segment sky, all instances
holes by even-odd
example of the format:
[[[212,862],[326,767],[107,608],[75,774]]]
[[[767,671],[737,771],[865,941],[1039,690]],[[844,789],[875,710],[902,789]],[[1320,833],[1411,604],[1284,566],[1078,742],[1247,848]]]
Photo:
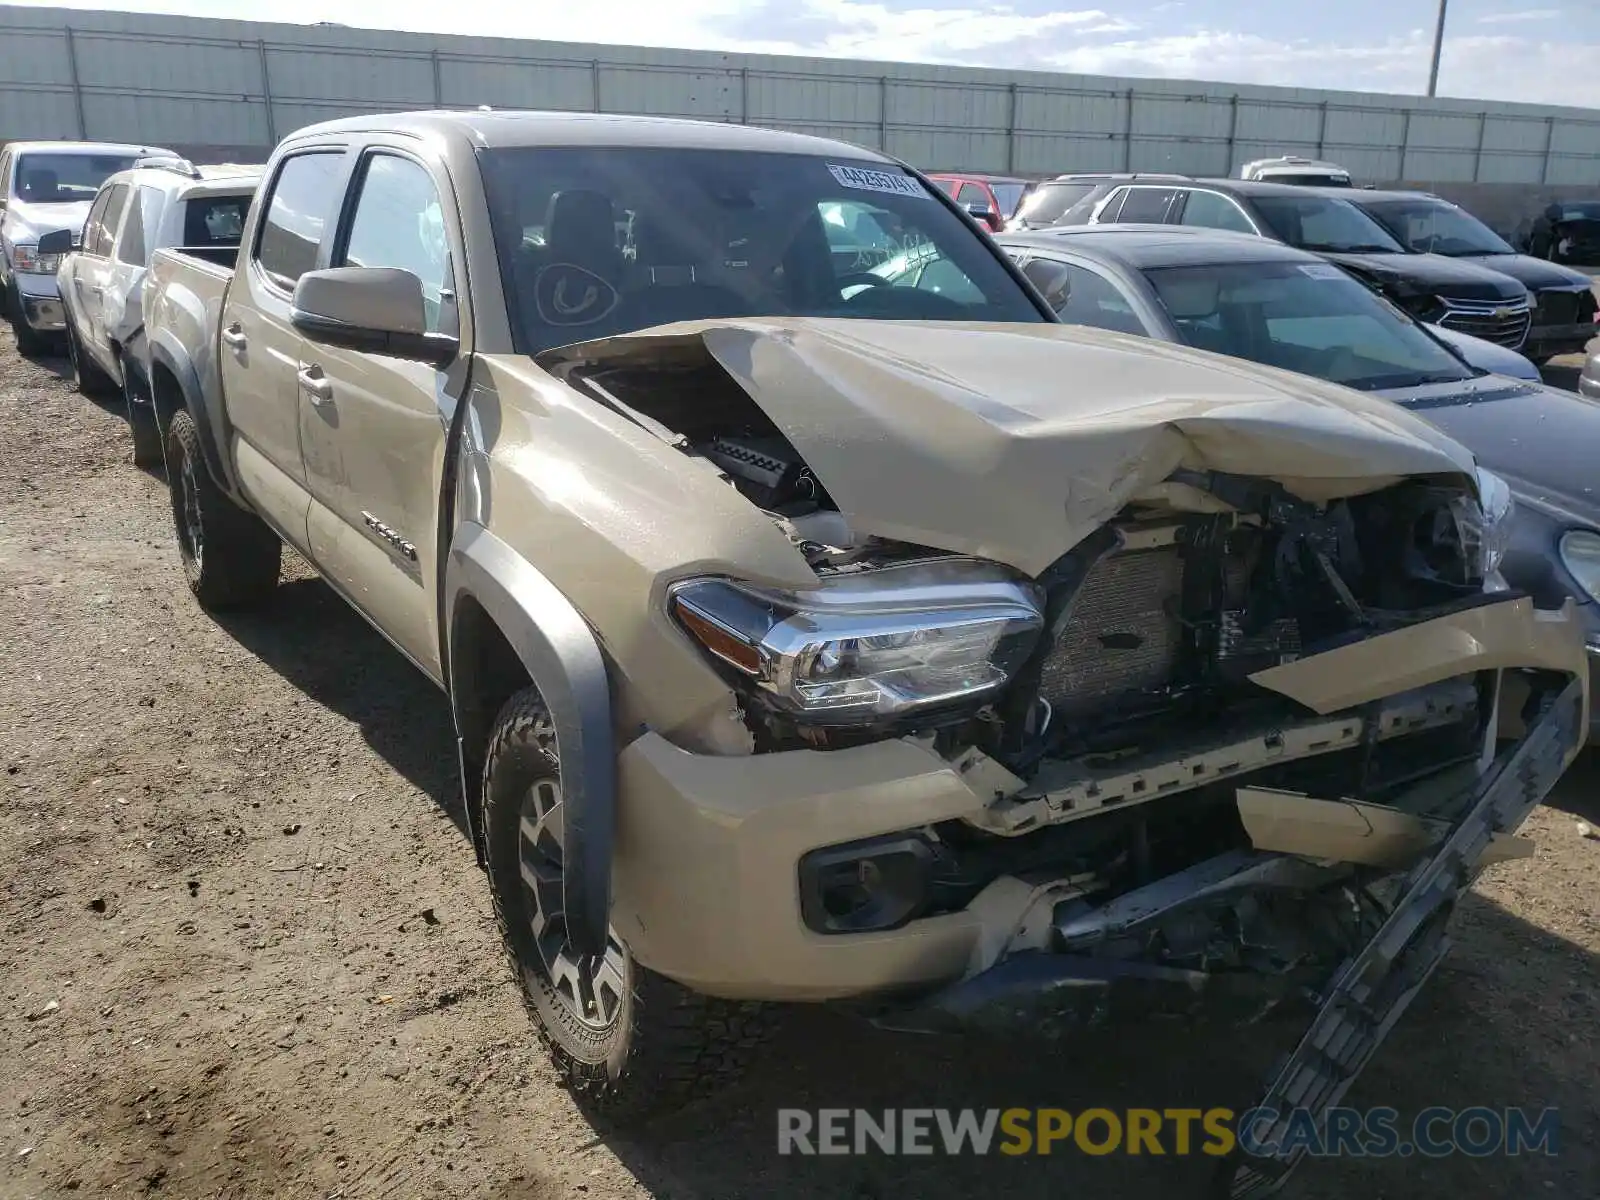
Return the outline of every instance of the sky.
[[[382,0],[274,0],[270,19],[298,23],[322,21],[389,29],[826,56],[1420,94],[1424,92],[1438,0],[1098,0],[1008,0],[615,0]],[[1438,94],[1600,108],[1600,0],[1450,0]],[[33,6],[101,8],[245,19],[268,10],[245,0],[123,0],[109,5],[88,0],[21,0]]]

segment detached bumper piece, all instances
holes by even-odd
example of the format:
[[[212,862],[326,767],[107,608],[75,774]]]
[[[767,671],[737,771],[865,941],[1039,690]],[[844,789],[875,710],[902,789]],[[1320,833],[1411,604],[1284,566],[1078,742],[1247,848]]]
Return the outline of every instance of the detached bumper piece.
[[[1446,928],[1457,898],[1471,885],[1484,852],[1496,832],[1515,830],[1559,779],[1571,750],[1583,739],[1583,684],[1574,680],[1558,693],[1536,694],[1532,702],[1538,712],[1524,738],[1482,777],[1472,806],[1433,856],[1411,871],[1403,893],[1376,936],[1336,974],[1307,1033],[1266,1090],[1257,1107],[1277,1115],[1271,1129],[1254,1128],[1255,1142],[1267,1149],[1280,1143],[1294,1109],[1312,1111],[1320,1124],[1329,1108],[1337,1104],[1444,956],[1450,944]],[[1276,1157],[1238,1155],[1220,1164],[1214,1195],[1229,1200],[1251,1200],[1277,1192],[1304,1153],[1304,1147]]]

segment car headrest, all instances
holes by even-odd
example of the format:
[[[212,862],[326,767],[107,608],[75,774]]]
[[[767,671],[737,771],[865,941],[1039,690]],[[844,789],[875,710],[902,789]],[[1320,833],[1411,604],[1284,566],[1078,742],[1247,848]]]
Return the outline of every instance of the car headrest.
[[[621,261],[617,239],[614,207],[609,197],[594,190],[570,189],[553,194],[547,206],[545,220],[545,244],[552,259],[573,262],[599,270],[606,269],[613,261]]]
[[[59,177],[55,171],[47,169],[35,169],[26,172],[22,179],[22,191],[27,194],[28,198],[37,201],[55,200],[59,189]]]

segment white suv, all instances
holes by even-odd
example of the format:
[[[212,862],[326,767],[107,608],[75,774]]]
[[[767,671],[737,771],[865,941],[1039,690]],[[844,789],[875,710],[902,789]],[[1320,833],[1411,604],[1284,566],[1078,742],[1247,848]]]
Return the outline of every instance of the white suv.
[[[137,465],[155,465],[162,458],[145,370],[143,294],[146,271],[155,249],[181,246],[186,253],[232,267],[246,216],[260,177],[260,167],[231,165],[197,168],[183,159],[151,159],[107,179],[89,212],[80,247],[65,254],[56,277],[66,318],[68,345],[80,390],[89,395],[122,393],[126,397]],[[57,249],[64,236],[42,238],[41,249]]]
[[[19,351],[30,354],[41,352],[65,328],[56,286],[57,257],[39,252],[39,236],[65,228],[76,236],[103,181],[114,173],[131,167],[140,157],[171,152],[154,148],[123,144],[75,142],[12,142],[0,155],[0,303],[15,332]]]

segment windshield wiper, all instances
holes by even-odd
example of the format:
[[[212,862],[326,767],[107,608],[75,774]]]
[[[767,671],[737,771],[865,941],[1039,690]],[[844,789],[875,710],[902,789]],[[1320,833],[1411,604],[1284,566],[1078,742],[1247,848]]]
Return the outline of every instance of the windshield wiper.
[[[1339,245],[1323,243],[1312,243],[1307,242],[1299,244],[1297,248],[1313,252],[1326,253],[1400,253],[1395,248],[1379,245],[1360,244],[1350,245]]]

